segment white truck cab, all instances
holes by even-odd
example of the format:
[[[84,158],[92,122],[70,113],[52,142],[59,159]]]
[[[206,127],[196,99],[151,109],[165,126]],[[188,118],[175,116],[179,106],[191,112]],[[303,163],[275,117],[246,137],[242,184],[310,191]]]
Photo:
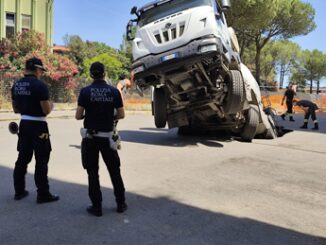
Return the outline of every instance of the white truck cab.
[[[136,15],[136,19],[129,21],[127,28],[127,38],[131,41],[134,61],[132,67],[136,84],[141,89],[153,88],[153,113],[155,121],[155,125],[159,128],[165,127],[167,122],[170,129],[177,127],[181,129],[188,128],[225,129],[240,133],[244,140],[249,141],[256,135],[261,119],[260,111],[256,94],[257,89],[252,88],[244,81],[241,70],[241,61],[239,55],[239,46],[233,29],[228,27],[224,11],[231,7],[228,0],[223,0],[221,6],[217,0],[157,0],[140,8],[134,7],[130,13]],[[252,123],[249,117],[256,118]]]

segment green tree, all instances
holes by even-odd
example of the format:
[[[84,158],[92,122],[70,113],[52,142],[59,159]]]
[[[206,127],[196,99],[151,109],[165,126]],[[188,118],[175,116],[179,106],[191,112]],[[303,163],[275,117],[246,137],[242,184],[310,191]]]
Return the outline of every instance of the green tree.
[[[325,78],[326,60],[326,56],[321,51],[317,50],[309,51],[311,50],[304,50],[300,55],[298,61],[299,61],[292,75],[292,79],[295,78],[302,78],[306,81],[309,81],[310,91],[310,93],[312,93],[313,87],[313,82],[316,81],[317,85],[317,94],[319,91],[319,87],[320,81],[324,76]]]
[[[271,86],[275,86],[275,78],[276,72],[275,65],[276,63],[275,58],[272,51],[273,49],[273,42],[269,43],[268,43],[265,49],[263,49],[261,57],[261,79],[264,81],[264,85]],[[243,53],[242,58],[242,62],[244,63],[253,70],[254,70],[255,66],[255,47],[256,46],[252,45],[248,47],[247,47]]]
[[[273,42],[270,48],[271,53],[273,57],[274,62],[276,66],[280,76],[279,81],[279,87],[283,89],[284,79],[287,74],[288,75],[294,65],[295,65],[299,55],[300,51],[300,47],[299,45],[288,40],[279,40],[274,42]],[[266,49],[269,49],[269,48],[266,47]]]
[[[78,36],[74,35],[70,36],[66,35],[64,38],[66,44],[70,51],[69,57],[76,62],[82,75],[84,74],[84,77],[89,78],[89,61],[91,60],[98,59],[98,57],[105,57],[104,61],[110,60],[112,64],[117,61],[121,67],[116,71],[113,65],[113,73],[109,74],[111,79],[116,79],[122,74],[129,74],[131,67],[131,60],[130,56],[131,48],[121,50],[117,50],[109,46],[104,43],[88,41],[89,40],[84,41]],[[106,56],[102,56],[100,55],[106,54]],[[118,71],[118,75],[114,74]]]
[[[298,87],[306,87],[306,80],[304,72],[297,67],[292,67],[289,80],[292,84],[296,84],[300,86]]]
[[[66,45],[69,49],[70,50],[69,54],[69,58],[73,60],[79,68],[81,70],[83,66],[84,61],[86,57],[86,46],[82,39],[77,35],[74,35],[70,36],[66,35],[64,38]]]
[[[85,49],[86,47],[85,54],[86,58],[92,58],[101,54],[107,53],[108,54],[113,55],[113,56],[117,54],[117,50],[109,46],[104,43],[88,41],[88,39],[85,43]]]
[[[288,39],[300,35],[305,35],[312,31],[315,27],[314,19],[315,11],[309,3],[305,3],[300,0],[272,0],[268,1],[262,0],[232,0],[233,5],[232,9],[228,15],[229,22],[235,29],[238,35],[240,41],[240,45],[242,49],[247,47],[254,43],[255,47],[255,60],[256,78],[258,82],[260,81],[261,69],[261,59],[262,51],[266,44],[273,39],[278,38]]]
[[[322,58],[321,59],[319,65],[318,74],[317,78],[318,76],[317,85],[317,94],[319,94],[320,90],[320,80],[324,78],[326,78],[326,54],[323,54]]]
[[[51,48],[47,46],[43,35],[33,31],[28,32],[18,33],[10,40],[6,39],[0,40],[0,70],[6,77],[10,77],[13,79],[17,79],[23,75],[26,59],[37,57],[42,60],[47,70],[44,77],[55,84],[63,81],[66,88],[75,88],[76,82],[73,77],[78,71],[76,65],[68,58],[64,56],[52,53]]]

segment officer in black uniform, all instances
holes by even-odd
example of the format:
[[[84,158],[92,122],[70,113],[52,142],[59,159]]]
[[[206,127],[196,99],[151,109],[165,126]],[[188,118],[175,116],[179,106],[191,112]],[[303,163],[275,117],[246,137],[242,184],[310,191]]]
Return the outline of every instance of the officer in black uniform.
[[[49,132],[46,120],[46,116],[51,112],[53,105],[49,100],[49,94],[47,86],[43,82],[39,80],[45,70],[41,60],[37,58],[31,58],[26,61],[25,68],[25,77],[13,84],[12,91],[12,104],[15,113],[21,113],[21,118],[18,136],[19,136],[17,148],[19,152],[17,161],[16,161],[13,175],[14,181],[15,194],[14,199],[19,200],[25,197],[29,194],[25,187],[25,177],[28,164],[32,159],[34,151],[36,163],[34,177],[37,188],[37,203],[42,203],[51,202],[59,200],[59,196],[51,194],[49,190],[48,177],[48,165],[51,149],[51,145],[49,136]]]
[[[317,119],[316,114],[316,110],[318,110],[319,109],[317,105],[314,103],[308,100],[304,100],[296,101],[295,99],[294,104],[300,107],[305,113],[304,118],[304,124],[299,128],[306,129],[307,129],[308,125],[309,117],[311,116],[312,121],[313,119],[314,125],[313,130],[319,130],[318,120]]]
[[[122,178],[120,172],[120,159],[112,138],[112,133],[114,125],[114,120],[123,119],[125,115],[121,95],[119,91],[112,86],[108,85],[104,79],[105,75],[104,65],[99,62],[94,62],[90,68],[90,74],[94,80],[92,84],[82,89],[78,99],[78,106],[76,112],[76,119],[80,120],[84,119],[84,128],[80,131],[84,131],[81,148],[82,160],[83,167],[88,171],[89,195],[92,205],[87,208],[88,213],[97,216],[102,216],[102,194],[100,188],[99,177],[98,173],[99,167],[99,152],[100,152],[109,172],[112,182],[117,205],[117,212],[121,213],[128,209],[125,200],[125,190]]]
[[[283,107],[284,101],[286,98],[287,112],[281,115],[281,117],[284,121],[287,114],[290,118],[290,121],[296,121],[293,118],[293,100],[296,93],[295,92],[293,88],[293,85],[289,85],[283,96],[281,104]]]

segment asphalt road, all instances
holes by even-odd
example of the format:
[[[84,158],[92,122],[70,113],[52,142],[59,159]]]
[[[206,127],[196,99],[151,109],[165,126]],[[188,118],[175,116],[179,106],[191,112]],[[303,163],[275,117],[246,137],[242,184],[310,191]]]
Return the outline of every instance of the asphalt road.
[[[13,201],[12,169],[17,156],[16,147],[17,137],[8,133],[7,129],[8,121],[0,121],[0,244],[65,244],[174,245],[265,244],[326,244],[326,116],[320,116],[321,129],[318,133],[307,130],[298,131],[303,115],[296,115],[296,123],[280,122],[287,128],[295,130],[280,138],[273,140],[255,140],[251,143],[238,142],[228,135],[192,136],[182,137],[177,135],[175,130],[158,130],[153,127],[153,118],[149,115],[130,115],[118,124],[123,141],[121,153],[122,172],[127,192],[126,196],[129,208],[125,214],[116,214],[111,182],[102,161],[100,173],[103,195],[104,215],[99,218],[88,215],[85,210],[89,202],[87,194],[87,176],[80,163],[80,141],[79,130],[81,123],[71,119],[48,119],[53,149],[49,166],[49,178],[52,192],[60,195],[61,199],[58,203],[44,204],[36,204],[36,195],[33,177],[34,161],[30,164],[27,179],[27,186],[30,194],[25,200]]]

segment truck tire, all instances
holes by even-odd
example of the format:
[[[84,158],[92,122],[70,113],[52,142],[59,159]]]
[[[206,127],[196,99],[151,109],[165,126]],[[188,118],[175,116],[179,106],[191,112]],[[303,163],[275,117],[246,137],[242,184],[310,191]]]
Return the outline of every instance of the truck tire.
[[[258,106],[254,105],[250,105],[248,112],[246,116],[246,122],[242,130],[241,137],[243,141],[247,142],[251,142],[254,137],[255,137],[256,133],[259,123],[259,110]]]
[[[240,72],[240,71],[235,70],[231,70],[226,78],[226,82],[228,87],[228,92],[224,106],[224,112],[227,114],[235,114],[240,111],[242,110],[245,98],[244,88],[244,84],[242,76]]]
[[[154,116],[155,124],[157,128],[163,128],[166,126],[167,118],[167,101],[165,96],[165,92],[163,88],[155,88],[154,93],[153,107],[154,109]]]
[[[274,119],[272,115],[268,115],[268,120],[271,127],[268,129],[267,130],[265,135],[265,139],[273,139],[277,138],[278,133],[277,130],[276,125]]]

